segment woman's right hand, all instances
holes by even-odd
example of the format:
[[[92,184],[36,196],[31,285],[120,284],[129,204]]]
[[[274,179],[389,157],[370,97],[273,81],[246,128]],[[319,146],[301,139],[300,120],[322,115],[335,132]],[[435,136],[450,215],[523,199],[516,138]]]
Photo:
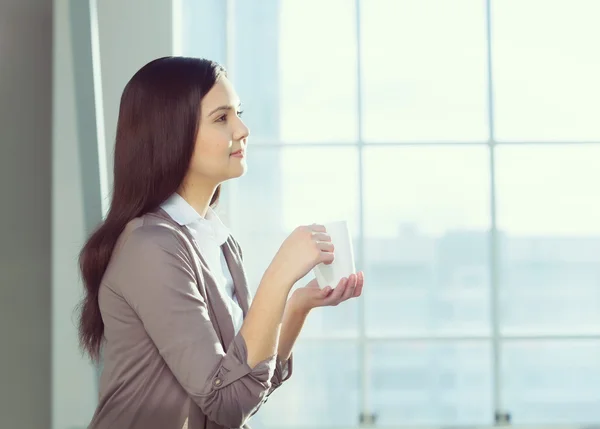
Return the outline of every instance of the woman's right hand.
[[[274,258],[269,268],[278,275],[282,276],[283,280],[291,286],[303,277],[318,264],[322,263],[327,264],[331,264],[334,259],[334,248],[331,242],[331,237],[327,234],[325,226],[314,224],[309,226],[301,226],[296,228],[284,241]]]

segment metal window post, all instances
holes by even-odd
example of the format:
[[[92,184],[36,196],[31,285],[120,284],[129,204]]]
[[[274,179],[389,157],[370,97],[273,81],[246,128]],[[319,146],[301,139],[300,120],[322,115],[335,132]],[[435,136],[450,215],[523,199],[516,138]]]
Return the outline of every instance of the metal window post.
[[[486,0],[485,7],[485,18],[487,49],[488,95],[488,116],[489,138],[488,142],[489,154],[490,184],[490,281],[490,317],[491,333],[492,361],[492,397],[494,412],[494,425],[505,425],[510,423],[510,415],[504,409],[502,398],[502,356],[500,332],[500,266],[500,246],[497,225],[496,165],[496,142],[494,116],[493,54],[492,37],[491,0]]]
[[[362,269],[365,265],[365,253],[364,249],[365,235],[364,202],[364,162],[363,119],[362,76],[361,19],[361,0],[355,0],[356,61],[356,103],[357,109],[356,113],[358,141],[356,146],[358,153],[358,197],[359,201],[358,210],[358,222],[359,226],[357,248],[358,269]],[[370,391],[369,354],[366,329],[366,311],[365,294],[358,302],[358,324],[359,336],[358,341],[359,385],[359,401],[360,407],[359,422],[360,426],[373,426],[377,418],[371,409],[369,395]]]

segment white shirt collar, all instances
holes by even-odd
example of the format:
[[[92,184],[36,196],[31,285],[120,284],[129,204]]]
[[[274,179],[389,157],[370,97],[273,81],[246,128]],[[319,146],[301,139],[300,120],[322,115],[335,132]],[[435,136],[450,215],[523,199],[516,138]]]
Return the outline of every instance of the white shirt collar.
[[[230,234],[229,230],[222,222],[213,209],[209,207],[205,217],[203,217],[182,197],[177,193],[175,193],[160,206],[167,214],[181,226],[185,226],[200,233],[206,232],[213,236],[219,245],[225,243]]]

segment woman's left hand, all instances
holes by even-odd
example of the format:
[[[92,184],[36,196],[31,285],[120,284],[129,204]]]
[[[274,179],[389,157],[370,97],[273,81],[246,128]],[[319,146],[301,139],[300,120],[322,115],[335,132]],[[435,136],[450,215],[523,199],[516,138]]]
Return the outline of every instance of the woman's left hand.
[[[309,282],[306,286],[299,288],[294,291],[290,300],[299,310],[307,313],[312,309],[318,307],[331,306],[335,306],[349,299],[358,297],[361,295],[364,283],[364,274],[362,271],[345,278],[341,279],[337,286],[332,289],[329,285],[322,289],[320,288],[316,279]]]

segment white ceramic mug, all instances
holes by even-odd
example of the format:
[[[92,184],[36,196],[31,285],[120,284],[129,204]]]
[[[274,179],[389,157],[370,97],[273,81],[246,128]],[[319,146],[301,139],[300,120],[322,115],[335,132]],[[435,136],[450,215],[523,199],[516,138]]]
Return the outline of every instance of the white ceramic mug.
[[[321,263],[314,268],[313,272],[321,289],[327,286],[335,288],[341,279],[356,273],[352,241],[347,221],[338,221],[324,224],[328,234],[330,235],[334,249],[334,260],[332,264],[328,265]]]

